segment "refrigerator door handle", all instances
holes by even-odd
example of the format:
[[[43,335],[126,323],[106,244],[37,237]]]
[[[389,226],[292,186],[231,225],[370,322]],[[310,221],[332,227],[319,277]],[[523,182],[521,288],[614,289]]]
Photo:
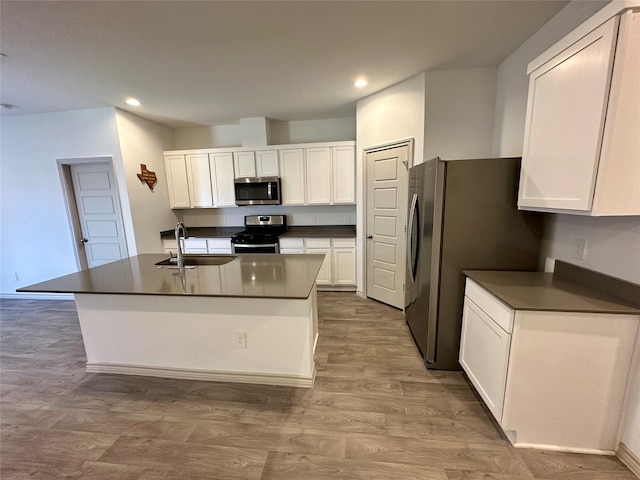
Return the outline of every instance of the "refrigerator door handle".
[[[410,211],[408,219],[407,246],[407,258],[408,270],[410,274],[411,286],[415,285],[416,268],[412,245],[414,224],[418,199],[418,195],[414,193],[411,202]]]

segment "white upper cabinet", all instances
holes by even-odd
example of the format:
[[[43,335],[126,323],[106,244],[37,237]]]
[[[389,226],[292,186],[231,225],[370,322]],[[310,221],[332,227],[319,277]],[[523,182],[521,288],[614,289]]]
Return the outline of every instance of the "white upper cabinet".
[[[185,159],[185,155],[165,155],[165,166],[167,177],[167,184],[171,208],[190,208],[189,187]]]
[[[331,187],[332,187],[332,149],[329,147],[322,147],[318,148],[310,148],[305,150],[306,162],[306,196],[307,204],[328,204],[332,203]]]
[[[246,177],[280,177],[283,205],[326,205],[355,203],[355,141],[342,141],[329,143],[297,144],[274,146],[264,146],[259,150],[248,150],[244,147],[173,151],[164,152],[171,208],[203,208],[235,206],[234,179]]]
[[[250,177],[274,177],[279,176],[278,149],[272,149],[268,150],[233,152],[235,172],[235,178]]]
[[[234,179],[234,161],[232,153],[228,152],[214,153],[209,154],[209,158],[211,174],[211,179],[213,190],[213,199],[215,207],[221,207],[236,206],[235,202]]]
[[[186,154],[187,175],[189,186],[189,192],[191,207],[213,207],[213,202],[210,168],[209,165],[209,158],[207,154]]]
[[[640,12],[628,11],[603,21],[594,29],[589,21],[529,65],[530,77],[518,205],[520,209],[589,215],[640,215],[640,72]],[[582,27],[586,34],[575,37]]]
[[[245,151],[243,152],[234,152],[233,156],[235,171],[235,178],[252,177],[257,177],[256,172],[255,151]]]
[[[258,177],[275,177],[279,176],[279,169],[278,150],[272,150],[256,151],[255,154],[256,173]]]
[[[351,146],[332,147],[332,168],[333,174],[332,203],[337,204],[350,204],[355,203],[355,174],[356,170],[355,161],[355,147]]]
[[[300,148],[279,150],[280,171],[282,194],[282,204],[289,205],[301,205],[305,204],[305,185],[304,150]]]

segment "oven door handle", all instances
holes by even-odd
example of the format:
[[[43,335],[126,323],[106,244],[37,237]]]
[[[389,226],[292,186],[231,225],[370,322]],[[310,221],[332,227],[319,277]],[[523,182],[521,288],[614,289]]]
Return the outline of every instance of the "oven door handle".
[[[277,245],[279,244],[276,243],[272,244],[233,244],[234,248],[257,248],[274,247],[279,246]]]

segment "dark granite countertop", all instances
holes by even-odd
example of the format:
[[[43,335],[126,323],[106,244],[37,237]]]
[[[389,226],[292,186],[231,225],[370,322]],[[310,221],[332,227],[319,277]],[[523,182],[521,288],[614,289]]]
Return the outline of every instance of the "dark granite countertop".
[[[313,237],[350,238],[356,238],[356,227],[353,225],[334,225],[324,226],[320,225],[302,226],[293,225],[288,227],[288,231],[279,237],[298,238]],[[245,229],[245,226],[213,227],[186,227],[190,237],[197,238],[229,238]],[[161,239],[174,239],[175,235],[174,230],[167,230],[160,232]]]
[[[555,273],[511,271],[482,271],[466,270],[462,272],[514,310],[555,311],[623,314],[640,314],[640,306],[589,285]]]
[[[243,231],[246,227],[242,226],[216,227],[192,227],[186,226],[187,230],[190,237],[201,238],[231,238],[236,233]],[[161,239],[175,239],[175,231],[173,229],[160,232]]]
[[[302,299],[309,297],[325,255],[310,254],[296,255],[262,254],[239,254],[228,264],[215,266],[209,265],[186,269],[159,267],[154,264],[168,258],[167,254],[142,254],[18,289],[19,292],[30,292],[94,294],[190,296],[277,298]]]
[[[287,232],[284,234],[280,235],[280,238],[291,238],[322,237],[326,237],[337,238],[341,237],[348,238],[356,238],[356,227],[353,225],[336,225],[322,226],[318,225],[306,226],[297,226],[289,226]]]

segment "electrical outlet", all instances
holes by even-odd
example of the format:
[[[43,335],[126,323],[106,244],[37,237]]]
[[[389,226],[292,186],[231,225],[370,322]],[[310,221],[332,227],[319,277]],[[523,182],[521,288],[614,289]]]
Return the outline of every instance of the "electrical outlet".
[[[316,224],[316,215],[311,215],[310,218],[310,223],[312,224]]]
[[[12,278],[14,281],[18,281],[18,276],[17,272],[13,272],[12,277]]]
[[[351,222],[351,216],[349,214],[345,214],[345,217],[344,218],[345,224],[350,224]]]
[[[234,344],[236,348],[246,348],[246,335],[244,331],[235,331],[234,334]]]
[[[575,238],[573,245],[573,258],[580,261],[584,261],[586,257],[587,243],[586,239],[579,238]]]

